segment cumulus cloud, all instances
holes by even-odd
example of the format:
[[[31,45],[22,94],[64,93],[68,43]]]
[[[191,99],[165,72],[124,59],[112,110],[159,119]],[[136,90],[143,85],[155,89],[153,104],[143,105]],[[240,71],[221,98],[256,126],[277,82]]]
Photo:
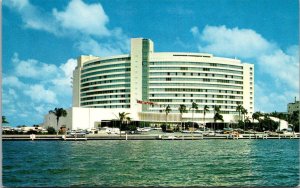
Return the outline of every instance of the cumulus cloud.
[[[10,76],[4,75],[3,76],[3,81],[2,79],[3,85],[3,86],[7,86],[9,87],[21,89],[24,88],[25,84],[21,81],[20,82],[19,78],[13,75],[8,75]]]
[[[94,55],[92,54],[96,54],[99,56],[109,56],[113,55],[122,54],[122,50],[120,48],[116,47],[116,43],[100,43],[95,40],[91,38],[87,38],[83,40],[82,40],[75,44],[77,48],[81,50],[84,53]]]
[[[107,54],[112,55],[121,54],[129,51],[129,47],[128,43],[129,39],[123,32],[121,28],[114,28],[110,29],[108,26],[109,22],[109,18],[100,3],[89,4],[85,3],[81,0],[73,0],[62,10],[58,10],[57,8],[53,8],[51,12],[47,12],[33,5],[28,0],[6,0],[4,5],[16,11],[21,15],[25,28],[45,31],[61,37],[68,37],[74,40],[77,48],[84,53],[98,56]],[[90,46],[85,45],[92,45]]]
[[[8,7],[16,11],[20,14],[22,19],[24,23],[24,27],[39,30],[43,30],[57,35],[59,34],[56,21],[52,19],[52,15],[34,6],[27,0],[5,0],[4,2],[3,0],[3,5]]]
[[[261,79],[266,75],[270,76],[272,80],[265,81],[263,80],[258,84],[255,85],[256,101],[256,109],[261,110],[269,110],[273,111],[277,108],[284,110],[288,102],[295,96],[299,96],[299,47],[294,45],[285,50],[281,49],[277,44],[266,39],[261,35],[255,31],[250,29],[228,28],[225,26],[205,26],[203,30],[199,31],[198,27],[192,27],[190,31],[194,37],[197,43],[198,50],[202,52],[207,52],[222,56],[237,57],[241,58],[243,60],[249,60],[256,65],[257,74]]]
[[[63,28],[71,29],[79,31],[89,35],[106,36],[110,36],[110,31],[107,29],[106,24],[108,23],[109,19],[100,3],[94,4],[89,5],[84,3],[80,0],[73,0],[68,4],[67,8],[63,11],[58,11],[57,9],[53,9],[53,14],[55,18],[60,24]]]
[[[280,111],[286,111],[287,109],[287,103],[291,102],[294,100],[294,96],[299,96],[299,92],[296,90],[283,90],[278,92],[272,88],[274,87],[270,87],[268,83],[264,83],[263,81],[258,81],[255,85],[255,111],[267,112]]]
[[[57,104],[58,102],[56,97],[56,93],[55,93],[52,91],[44,88],[44,86],[39,84],[34,84],[36,85],[32,85],[28,88],[24,90],[24,94],[30,97],[33,101],[38,103],[40,102],[44,102],[48,103]]]
[[[238,56],[242,58],[253,58],[258,56],[267,52],[271,52],[272,50],[276,49],[276,45],[264,39],[261,35],[250,29],[228,28],[225,26],[206,26],[200,34],[198,27],[192,27],[191,31],[195,38],[199,41],[198,46],[199,51],[204,52],[220,54],[227,56]]]
[[[287,84],[291,88],[295,88],[295,89],[299,88],[299,65],[297,62],[297,54],[289,55],[281,50],[277,50],[272,53],[264,55],[262,55],[257,58],[259,66],[259,68],[268,74],[272,76],[275,80],[276,81],[283,84]]]
[[[17,53],[15,53],[12,59],[12,61],[15,67],[15,70],[16,76],[29,78],[42,79],[46,79],[54,77],[56,77],[58,73],[57,67],[53,64],[48,64],[40,62],[34,59],[22,60],[20,60]]]
[[[48,69],[49,65],[34,59],[28,60],[21,60],[16,53],[12,58],[12,63],[14,64],[14,68],[10,74],[3,74],[3,98],[2,102],[5,115],[12,117],[23,114],[24,117],[31,116],[29,112],[35,111],[39,115],[31,121],[42,122],[41,117],[47,113],[50,109],[54,109],[58,105],[65,108],[71,106],[71,97],[72,93],[71,82],[72,73],[77,64],[76,59],[68,59],[66,62],[59,65],[51,65],[52,69],[56,71],[55,75],[54,73]],[[27,66],[24,66],[24,62],[28,63],[28,62],[32,63],[33,69],[31,66],[27,71]],[[22,75],[27,72],[26,71],[31,73],[31,77]],[[20,68],[26,69],[24,71]],[[30,82],[27,80],[30,79]],[[51,79],[47,79],[51,77]]]

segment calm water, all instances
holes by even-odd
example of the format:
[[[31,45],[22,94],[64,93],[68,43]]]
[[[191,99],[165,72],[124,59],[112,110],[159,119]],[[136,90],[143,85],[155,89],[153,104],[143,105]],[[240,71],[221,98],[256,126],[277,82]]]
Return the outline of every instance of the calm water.
[[[9,141],[3,142],[3,182],[5,186],[45,186],[49,187],[58,186],[133,186],[218,186],[297,186],[299,182],[299,140],[199,140],[197,141],[84,141],[80,142],[46,141]]]

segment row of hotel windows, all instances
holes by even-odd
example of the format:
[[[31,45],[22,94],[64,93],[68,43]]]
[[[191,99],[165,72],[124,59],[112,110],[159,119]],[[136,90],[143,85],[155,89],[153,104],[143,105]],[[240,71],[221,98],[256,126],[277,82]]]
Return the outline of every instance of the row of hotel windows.
[[[243,84],[243,82],[241,81],[228,80],[218,79],[199,78],[175,78],[168,77],[164,78],[150,78],[150,81],[196,81],[211,82],[228,83],[239,84]]]
[[[158,83],[150,83],[149,85],[150,87],[157,86],[167,87],[168,86],[176,86],[174,87],[183,86],[188,86],[205,87],[209,87],[226,88],[239,89],[243,89],[243,87],[241,86],[223,85],[214,84],[210,84],[192,83],[162,83],[164,84]],[[79,91],[83,92],[92,90],[103,89],[113,88],[120,87],[130,87],[130,84],[126,83],[123,83],[121,84],[105,85],[93,87],[84,88]],[[172,89],[174,88],[169,88]]]
[[[119,98],[130,98],[130,94],[123,94],[119,95],[107,95],[99,96],[89,97],[81,98],[81,101],[93,100],[100,99],[104,99]]]
[[[89,66],[96,65],[104,63],[112,62],[123,61],[130,61],[130,57],[125,57],[123,58],[117,58],[102,60],[94,62],[89,63],[85,63],[83,66],[84,68]]]
[[[197,62],[170,62],[164,61],[166,62],[151,62],[148,64],[153,65],[196,65],[205,66],[218,67],[222,67],[238,69],[243,69],[243,66],[230,65],[224,64],[211,63]]]
[[[150,76],[189,76],[187,75],[193,76],[197,76],[216,77],[228,78],[237,79],[243,79],[243,77],[241,76],[230,75],[224,74],[215,74],[207,73],[189,72],[190,73],[182,72],[150,72]],[[105,75],[81,79],[82,82],[84,82],[97,79],[121,77],[131,76],[129,72],[125,72],[127,73],[109,75]],[[93,73],[87,74],[81,77],[83,78],[92,75],[96,74],[100,74],[114,72],[120,72],[124,71],[124,69],[113,69],[115,70],[103,71],[98,71]],[[125,70],[127,71],[130,71],[130,69]],[[252,80],[252,77],[250,77],[250,80]]]
[[[228,78],[237,79],[243,79],[243,76],[239,76],[223,74],[215,74],[207,73],[191,72],[150,72],[150,76],[197,76],[214,77]]]
[[[121,69],[114,69],[110,70],[98,71],[95,72],[82,74],[81,77],[84,78],[89,76],[101,74],[119,72],[117,73],[123,72],[125,74],[130,72],[130,68],[125,68]]]
[[[93,85],[104,84],[109,83],[124,82],[130,82],[130,78],[126,78],[128,79],[122,79],[112,80],[108,80],[93,82],[82,84],[81,83],[81,87],[83,87]]]
[[[151,97],[169,97],[167,98],[174,97],[181,97],[179,98],[186,97],[197,97],[214,98],[221,98],[238,99],[243,99],[243,97],[242,96],[228,95],[216,95],[200,94],[181,94],[175,93],[177,94],[151,94]]]
[[[87,107],[92,108],[106,108],[110,109],[121,108],[130,108],[130,105],[129,104],[119,105],[110,105],[106,104],[104,105],[90,106]]]
[[[194,83],[151,83],[149,84],[150,88],[152,86],[158,86],[165,87],[176,86],[174,87],[182,86],[191,87],[189,86],[198,87],[209,87],[224,88],[241,89],[243,89],[243,86],[227,85],[211,84]]]
[[[130,84],[116,84],[112,85],[106,85],[102,86],[92,87],[81,89],[81,92],[92,90],[103,89],[103,88],[107,89],[109,88],[124,87],[130,87]]]
[[[87,105],[100,104],[104,104],[119,103],[130,103],[130,100],[105,100],[103,101],[97,101],[87,102],[83,102],[80,104],[84,106],[85,105]]]
[[[190,92],[194,93],[198,92],[215,93],[226,93],[239,94],[243,94],[243,91],[239,91],[225,90],[208,89],[201,89],[185,88],[150,88],[149,91],[152,92]]]
[[[81,72],[82,73],[88,72],[94,70],[98,70],[110,68],[120,67],[127,68],[125,67],[130,67],[130,63],[126,62],[128,63],[123,62],[125,63],[116,64],[112,64],[99,66],[95,67],[82,69]]]
[[[92,95],[106,94],[119,93],[130,93],[130,89],[128,88],[126,89],[122,89],[112,90],[96,91],[91,92],[81,93],[81,97]]]
[[[238,114],[238,112],[234,111],[225,111],[221,110],[220,113],[221,114]],[[151,109],[148,111],[153,112],[157,112],[162,113],[164,112],[164,108],[163,110],[157,110]],[[203,114],[203,110],[196,110],[195,113],[202,114]],[[174,110],[172,109],[171,113],[181,113],[177,110]],[[212,113],[213,113],[213,110],[209,110],[211,111],[207,112],[207,114]],[[212,109],[214,108],[209,108]]]
[[[203,103],[213,103],[224,104],[222,103],[229,104],[236,104],[238,102],[243,102],[241,101],[237,101],[221,100],[212,100],[196,99],[150,99],[151,102],[168,103],[176,103],[174,102],[178,103],[183,102],[183,103],[190,102],[190,103],[194,102],[198,103],[196,102]]]
[[[91,80],[103,79],[118,78],[130,78],[130,73],[125,73],[127,74],[122,73],[121,74],[117,74],[107,75],[98,76],[82,79],[81,80],[82,84],[84,82],[92,81]]]
[[[125,79],[123,74],[118,74],[120,75],[111,75],[99,76],[86,79],[82,79],[82,82],[84,82],[98,79],[117,78],[122,78],[125,80],[108,80],[93,82],[81,84],[81,87],[85,87],[85,86],[101,84],[119,82],[130,82],[130,79],[129,74],[125,75],[126,76]],[[239,84],[243,84],[243,82],[241,81],[225,80],[219,79],[215,79],[197,78],[170,78],[166,77],[168,78],[150,78],[150,81],[196,81],[211,82],[228,83]],[[252,84],[252,82],[249,83]]]
[[[210,72],[208,71],[215,72],[221,72],[237,74],[242,75],[243,73],[243,71],[238,71],[223,69],[207,68],[188,67],[150,67],[149,71],[155,71],[160,70],[167,71],[171,70],[176,71],[199,71]]]

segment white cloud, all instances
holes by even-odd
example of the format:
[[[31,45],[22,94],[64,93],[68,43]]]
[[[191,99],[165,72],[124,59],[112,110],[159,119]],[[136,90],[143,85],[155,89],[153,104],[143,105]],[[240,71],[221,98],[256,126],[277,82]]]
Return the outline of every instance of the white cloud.
[[[121,54],[129,51],[129,39],[123,32],[121,28],[115,28],[109,29],[107,25],[109,24],[109,19],[100,3],[89,4],[85,3],[81,0],[71,0],[64,10],[59,10],[53,7],[52,12],[48,12],[40,9],[40,8],[33,5],[28,1],[9,0],[3,5],[7,6],[16,11],[20,14],[26,28],[44,31],[51,33],[57,36],[61,36],[68,37],[74,40],[77,48],[84,53],[97,56],[104,55],[112,55]]]
[[[64,76],[69,79],[72,77],[73,73],[74,70],[77,65],[77,60],[75,59],[68,59],[66,63],[59,66],[60,69],[64,72]]]
[[[280,49],[275,43],[269,41],[255,31],[250,29],[228,28],[225,26],[205,26],[201,33],[197,27],[192,27],[190,31],[196,40],[199,52],[207,52],[222,56],[237,57],[244,59],[247,59],[256,64],[256,76],[260,77],[259,84],[255,85],[255,101],[257,108],[256,110],[274,111],[276,109],[286,110],[286,105],[295,96],[299,96],[299,47],[294,45],[285,50]],[[270,76],[271,80],[269,79],[265,80],[266,75]]]
[[[24,27],[39,30],[43,30],[51,33],[58,34],[60,33],[57,30],[57,25],[56,20],[53,20],[51,15],[40,9],[34,6],[27,0],[7,0],[3,1],[3,5],[4,5],[11,8],[11,9],[16,10],[20,14],[22,19],[24,23]]]
[[[299,87],[299,65],[296,60],[297,54],[291,55],[289,55],[285,53],[281,50],[276,50],[271,54],[265,55],[261,55],[258,59],[258,63],[260,68],[265,72],[272,76],[279,84],[277,85],[284,84],[282,85],[287,84],[291,88],[298,89]]]
[[[112,44],[114,43],[100,43],[95,40],[91,38],[86,38],[88,39],[82,40],[76,44],[77,48],[81,50],[82,52],[90,55],[105,56],[117,55],[122,54],[122,50],[116,46],[117,44],[118,43]]]
[[[299,97],[299,92],[296,90],[292,90],[294,91],[287,90],[279,92],[275,90],[266,83],[262,82],[264,81],[260,81],[255,84],[255,111],[268,112],[272,112],[276,110],[279,111],[286,111],[287,109],[287,104],[293,101],[296,95],[298,99]]]
[[[66,97],[70,97],[72,95],[71,84],[73,73],[73,71],[77,65],[77,60],[73,59],[68,59],[66,63],[61,65],[60,64],[59,70],[60,68],[60,76],[52,79],[51,84],[52,82],[51,89],[52,90],[58,95]]]
[[[250,29],[228,28],[225,26],[206,26],[201,33],[200,33],[197,27],[192,27],[191,31],[193,35],[198,41],[198,47],[199,51],[204,52],[220,54],[227,56],[238,56],[241,58],[254,58],[262,54],[270,52],[277,47],[276,45],[264,39],[261,35]]]
[[[40,79],[46,79],[51,78],[57,76],[57,71],[58,73],[57,67],[53,64],[48,64],[40,62],[34,59],[22,60],[20,60],[17,53],[15,53],[13,58],[12,61],[15,66],[15,71],[17,76],[22,77]]]
[[[105,36],[109,36],[111,32],[107,29],[106,24],[108,23],[109,19],[107,15],[105,13],[102,6],[98,3],[89,5],[84,3],[80,0],[73,0],[68,4],[67,8],[63,11],[59,11],[55,9],[53,10],[53,14],[55,18],[61,25],[64,28],[75,30],[90,35]]]
[[[15,90],[10,88],[8,90],[8,94],[14,98],[14,99],[18,99],[18,96]]]
[[[24,83],[20,81],[18,77],[11,75],[13,76],[9,76],[3,75],[3,86],[8,86],[13,88],[17,88],[21,89],[24,88],[25,84]]]
[[[71,79],[73,70],[77,64],[76,59],[69,59],[64,63],[59,66],[53,65],[58,72],[50,79],[43,79],[36,77],[31,77],[29,83],[27,77],[20,77],[16,76],[17,71],[15,70],[19,68],[18,63],[25,61],[21,60],[15,55],[12,59],[14,62],[14,69],[8,76],[7,74],[3,75],[3,99],[2,101],[4,114],[8,116],[9,119],[13,119],[13,117],[18,116],[31,117],[31,114],[27,112],[35,112],[36,116],[31,118],[30,120],[26,120],[26,122],[39,123],[43,121],[42,119],[44,115],[48,113],[48,111],[57,107],[61,107],[66,108],[71,106],[71,97],[72,93],[71,84]],[[35,60],[39,66],[43,69],[41,65],[38,60]]]
[[[30,97],[33,101],[37,103],[42,102],[54,104],[56,104],[58,103],[56,93],[50,90],[44,88],[44,86],[39,84],[35,84],[30,86],[28,86],[30,87],[24,90],[24,94]]]

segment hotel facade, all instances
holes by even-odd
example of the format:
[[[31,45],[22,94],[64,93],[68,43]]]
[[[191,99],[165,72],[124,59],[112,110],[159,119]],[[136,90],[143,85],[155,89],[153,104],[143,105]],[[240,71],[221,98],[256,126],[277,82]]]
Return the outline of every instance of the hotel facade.
[[[168,122],[176,123],[181,121],[181,116],[178,109],[181,104],[185,105],[189,111],[183,114],[183,121],[192,121],[203,124],[203,107],[206,105],[210,108],[205,117],[205,122],[213,122],[214,110],[214,106],[220,106],[221,113],[226,123],[232,123],[237,122],[238,116],[236,109],[237,105],[242,105],[248,112],[247,116],[251,117],[254,110],[254,64],[243,63],[239,60],[219,57],[215,57],[211,54],[203,53],[154,52],[154,43],[150,39],[135,38],[131,40],[131,47],[130,54],[112,56],[110,57],[80,56],[78,59],[78,64],[73,73],[73,107],[68,110],[68,115],[61,123],[72,129],[84,128],[92,128],[98,126],[102,121],[106,120],[117,119],[119,112],[128,112],[130,117],[136,121],[159,123],[164,122],[166,118],[164,110],[168,104],[172,108],[168,116]],[[198,103],[198,111],[194,112],[194,118],[190,109],[193,102]],[[47,114],[44,124],[50,125],[55,118]]]

